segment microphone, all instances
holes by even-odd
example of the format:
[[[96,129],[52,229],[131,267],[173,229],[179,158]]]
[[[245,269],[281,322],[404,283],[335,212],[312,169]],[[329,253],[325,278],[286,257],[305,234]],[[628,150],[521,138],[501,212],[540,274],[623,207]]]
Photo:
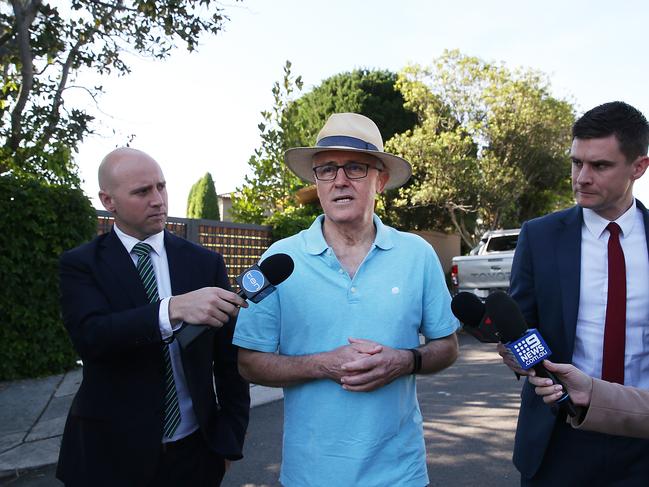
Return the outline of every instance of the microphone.
[[[486,309],[484,304],[475,294],[468,292],[460,292],[454,296],[451,302],[451,309],[453,313],[464,325],[464,330],[482,343],[498,343],[499,340],[491,319],[486,314]]]
[[[555,383],[563,385],[563,394],[556,404],[570,416],[573,417],[577,415],[576,407],[570,398],[566,388],[557,377],[543,366],[542,361],[551,355],[551,351],[539,332],[535,329],[528,329],[524,318],[516,302],[509,295],[499,290],[489,295],[486,300],[486,307],[487,313],[492,319],[501,341],[513,354],[520,366],[525,370],[533,368],[538,376],[549,378]]]
[[[294,269],[294,261],[289,255],[282,253],[270,255],[260,263],[254,265],[240,275],[235,279],[240,288],[237,294],[244,299],[252,302],[257,303],[272,293],[276,288],[276,286],[286,280],[292,273]],[[181,347],[185,349],[199,336],[212,327],[205,325],[200,325],[188,324],[175,334]]]
[[[254,265],[235,279],[240,288],[237,294],[244,299],[257,303],[273,292],[276,285],[280,284],[290,276],[294,269],[294,264],[293,259],[288,255],[283,253],[279,253],[270,256],[258,265]]]

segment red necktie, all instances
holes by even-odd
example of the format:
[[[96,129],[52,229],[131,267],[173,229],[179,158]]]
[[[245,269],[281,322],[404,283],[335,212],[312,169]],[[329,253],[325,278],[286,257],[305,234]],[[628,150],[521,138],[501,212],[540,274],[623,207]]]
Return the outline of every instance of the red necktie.
[[[620,243],[619,236],[621,230],[617,223],[611,222],[607,227],[610,233],[608,244],[608,296],[607,300],[603,350],[602,379],[607,381],[624,384],[625,333],[626,329],[626,275],[624,254]]]

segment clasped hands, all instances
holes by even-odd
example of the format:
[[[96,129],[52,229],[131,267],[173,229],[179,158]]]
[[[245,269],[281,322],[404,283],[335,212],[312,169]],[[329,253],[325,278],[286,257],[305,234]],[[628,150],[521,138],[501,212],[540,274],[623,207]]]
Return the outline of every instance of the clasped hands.
[[[412,354],[407,350],[395,349],[370,340],[355,338],[349,338],[349,344],[337,348],[327,353],[328,358],[327,362],[328,376],[332,379],[340,383],[345,390],[357,392],[367,392],[375,390],[391,382],[399,376],[407,374],[412,367]]]

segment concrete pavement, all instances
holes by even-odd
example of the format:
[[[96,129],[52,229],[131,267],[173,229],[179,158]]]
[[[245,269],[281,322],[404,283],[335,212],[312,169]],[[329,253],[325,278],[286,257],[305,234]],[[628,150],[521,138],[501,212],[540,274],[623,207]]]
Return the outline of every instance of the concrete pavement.
[[[81,367],[64,374],[43,378],[0,383],[0,480],[17,476],[26,471],[54,464],[58,458],[59,446],[67,414],[74,396],[81,382]],[[253,407],[283,398],[281,389],[252,385],[251,390],[251,403]]]
[[[461,356],[452,367],[436,375],[418,377],[418,396],[423,416],[430,486],[448,486],[513,487],[519,485],[519,476],[511,461],[521,384],[507,368],[502,365],[493,345],[480,344],[469,336],[460,335]],[[9,476],[0,481],[14,487],[48,487],[63,485],[54,478],[54,466],[48,466],[34,470],[21,470],[21,477],[15,478],[15,461],[32,458],[32,467],[55,463],[65,414],[79,380],[79,370],[65,375],[33,381],[0,384],[0,466],[7,472],[5,465],[13,466]],[[283,401],[272,401],[282,396],[279,390],[253,386],[251,392],[255,405],[271,402],[253,410],[244,449],[244,459],[233,464],[223,483],[223,487],[256,487],[279,486],[278,480],[281,456]],[[46,427],[51,428],[49,437]]]

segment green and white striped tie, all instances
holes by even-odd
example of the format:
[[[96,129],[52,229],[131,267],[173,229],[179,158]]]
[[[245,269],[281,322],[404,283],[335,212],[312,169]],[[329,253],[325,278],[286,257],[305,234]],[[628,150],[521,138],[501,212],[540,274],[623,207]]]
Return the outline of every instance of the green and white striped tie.
[[[174,380],[172,364],[168,345],[164,345],[163,349],[165,365],[165,387],[163,432],[166,438],[171,438],[179,425],[181,419],[177,393]],[[159,297],[156,278],[149,253],[154,249],[147,243],[139,242],[133,248],[132,252],[138,256],[137,269],[146,291],[147,296],[150,302],[155,302],[159,301]]]

